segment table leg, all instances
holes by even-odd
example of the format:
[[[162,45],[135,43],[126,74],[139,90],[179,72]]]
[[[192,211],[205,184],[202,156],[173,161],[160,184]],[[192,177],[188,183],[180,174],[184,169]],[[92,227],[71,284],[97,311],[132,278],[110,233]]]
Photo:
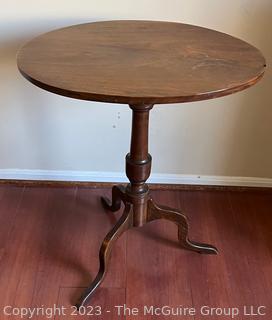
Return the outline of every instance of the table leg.
[[[218,252],[214,246],[202,243],[200,243],[189,240],[188,236],[189,228],[188,222],[186,216],[178,210],[169,208],[165,206],[159,206],[154,203],[151,198],[148,202],[148,222],[158,219],[165,219],[174,222],[178,227],[178,239],[182,247],[188,250],[195,251],[199,253],[210,254],[217,254]]]
[[[85,303],[101,283],[103,280],[106,274],[110,257],[111,250],[114,242],[128,229],[132,226],[133,217],[132,214],[133,213],[131,204],[126,203],[123,215],[121,217],[117,223],[113,228],[106,236],[101,246],[99,254],[100,266],[99,271],[96,277],[91,284],[85,291],[76,304],[77,309],[84,305]]]
[[[112,191],[112,200],[111,200],[106,197],[101,197],[102,204],[106,209],[111,211],[113,212],[117,211],[121,208],[121,204],[122,200],[124,203],[125,195],[125,187],[121,185],[117,186],[113,186]]]
[[[135,227],[140,227],[153,220],[163,218],[171,221],[177,224],[178,228],[178,238],[181,246],[189,250],[207,254],[217,254],[217,249],[211,245],[191,241],[188,237],[188,224],[186,216],[177,210],[157,205],[152,201],[146,181],[150,175],[152,158],[148,151],[148,136],[149,112],[153,106],[151,105],[132,105],[132,128],[130,152],[126,155],[126,174],[130,182],[126,188],[122,186],[114,186],[112,190],[112,202],[107,198],[102,198],[102,203],[106,209],[113,211],[118,211],[121,207],[121,202],[125,203],[125,209],[123,214],[120,219],[104,240],[101,247],[99,255],[100,261],[100,268],[98,273],[92,284],[84,293],[76,305],[79,309],[91,296],[103,280],[107,270],[111,247],[116,239],[124,232],[130,228]]]

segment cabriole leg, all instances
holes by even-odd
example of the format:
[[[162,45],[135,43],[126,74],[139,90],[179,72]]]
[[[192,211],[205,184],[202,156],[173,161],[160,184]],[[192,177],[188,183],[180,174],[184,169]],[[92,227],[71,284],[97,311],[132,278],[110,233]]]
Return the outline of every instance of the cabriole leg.
[[[104,240],[100,249],[99,255],[100,265],[99,271],[96,277],[92,283],[89,288],[87,288],[77,303],[76,306],[78,309],[85,304],[85,303],[91,296],[101,283],[105,277],[108,267],[110,257],[110,253],[113,245],[116,240],[127,230],[131,227],[133,219],[133,212],[131,204],[127,203],[123,214],[117,223],[113,228],[107,235]]]
[[[106,197],[101,197],[102,204],[106,209],[111,211],[113,212],[118,211],[121,207],[121,201],[124,201],[125,197],[125,187],[121,185],[117,186],[113,186],[112,191],[112,200]]]
[[[211,245],[192,241],[188,238],[188,234],[189,228],[187,219],[184,214],[177,210],[162,206],[158,206],[150,199],[148,202],[148,222],[158,219],[165,219],[174,222],[178,227],[178,236],[179,242],[183,248],[200,253],[207,254],[217,254],[218,252],[217,248]]]

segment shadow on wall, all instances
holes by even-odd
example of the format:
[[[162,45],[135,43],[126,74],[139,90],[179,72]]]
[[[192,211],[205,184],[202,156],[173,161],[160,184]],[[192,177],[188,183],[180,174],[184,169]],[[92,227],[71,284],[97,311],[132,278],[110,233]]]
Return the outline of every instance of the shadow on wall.
[[[0,148],[5,151],[1,155],[0,164],[3,169],[7,163],[10,168],[18,167],[17,157],[19,153],[22,168],[29,168],[32,164],[38,168],[42,168],[45,161],[50,161],[50,157],[43,154],[44,146],[48,147],[47,152],[54,151],[47,145],[48,128],[46,128],[46,123],[51,122],[49,110],[47,108],[50,104],[50,97],[47,93],[40,90],[35,90],[22,77],[18,71],[16,61],[16,54],[21,46],[32,38],[50,30],[79,22],[69,19],[65,20],[57,20],[15,21],[5,26],[5,21],[0,22],[0,65],[1,69],[0,80],[0,91],[1,97],[0,112],[1,116],[0,121]],[[29,165],[25,152],[27,144],[32,145],[30,157],[33,163]],[[43,118],[45,122],[38,121]]]
[[[81,102],[75,106],[75,100],[54,95],[43,90],[36,88],[19,74],[16,63],[16,54],[22,45],[36,36],[54,29],[74,24],[83,23],[87,21],[67,19],[67,20],[28,21],[25,26],[22,22],[14,23],[9,29],[9,35],[1,36],[0,47],[0,65],[1,69],[0,80],[0,93],[1,97],[0,112],[0,148],[3,152],[0,158],[0,168],[18,168],[19,162],[20,168],[41,169],[76,170],[70,166],[78,163],[77,156],[81,153],[82,157],[89,158],[91,168],[92,154],[87,139],[83,139],[97,123],[93,108],[86,108],[88,101]],[[104,118],[105,108],[101,108],[101,104],[95,110],[96,118]],[[99,142],[98,136],[92,144],[92,150],[96,149],[97,155],[99,156],[96,146]],[[88,22],[106,19],[102,18],[87,19]],[[111,117],[110,111],[107,118]],[[109,120],[103,125],[108,125]],[[111,113],[117,113],[116,109]],[[18,153],[21,159],[18,161]],[[79,146],[78,140],[82,141]],[[75,122],[80,120],[80,124]],[[101,149],[101,154],[105,151]]]
[[[225,116],[224,111],[217,108],[210,109],[210,120],[199,130],[195,119],[206,117],[209,112],[207,107],[182,108],[182,119],[176,119],[177,123],[167,130],[168,137],[175,139],[182,136],[183,140],[178,145],[180,150],[179,154],[172,143],[162,143],[157,136],[161,131],[162,119],[168,119],[169,123],[175,121],[175,114],[168,112],[168,108],[161,107],[157,117],[158,126],[155,132],[155,122],[151,123],[151,134],[157,147],[154,158],[164,168],[162,172],[167,173],[165,168],[171,173],[184,173],[220,175],[272,177],[272,128],[271,124],[272,116],[271,98],[272,78],[271,66],[272,62],[272,44],[270,40],[270,35],[272,16],[272,1],[254,2],[254,8],[248,6],[246,0],[242,2],[242,11],[246,17],[240,25],[241,31],[237,30],[243,39],[261,49],[267,60],[268,67],[263,80],[258,84],[240,94],[241,99],[237,100],[234,117],[228,123],[229,128],[224,128],[224,132],[218,139],[220,126],[215,123],[220,121],[220,117]],[[98,155],[92,159],[92,154],[87,152],[88,147],[79,146],[72,131],[78,130],[77,135],[78,139],[90,133],[87,128],[95,125],[94,114],[96,118],[103,116],[102,108],[96,108],[95,112],[90,108],[84,108],[84,116],[78,114],[80,108],[67,108],[67,104],[74,105],[74,101],[65,97],[57,100],[56,96],[35,88],[22,78],[17,69],[16,62],[16,54],[21,45],[35,36],[54,29],[68,25],[87,22],[77,19],[63,19],[61,20],[33,20],[25,22],[15,22],[8,26],[8,33],[0,21],[0,100],[0,150],[3,150],[0,159],[0,168],[18,168],[18,162],[21,168],[42,169],[42,168],[67,169],[74,163],[82,170],[87,170],[94,165],[87,167],[85,163],[80,166],[79,158],[86,157],[88,162],[94,161],[104,153],[101,142],[92,141],[92,147]],[[105,145],[113,147],[108,152],[113,158],[116,153],[114,149],[113,136],[99,135],[98,127],[94,136],[107,139]],[[225,151],[221,158],[218,154],[215,139]],[[82,124],[77,128],[73,125],[73,121],[80,118]],[[170,163],[166,154],[173,154],[173,163]],[[109,107],[105,112],[108,119],[111,112]],[[72,148],[64,144],[63,140],[71,144]],[[101,18],[94,18],[87,21],[102,20]],[[87,105],[83,102],[79,102],[82,107]],[[192,138],[192,129],[196,132]],[[126,138],[125,134],[117,133]],[[201,138],[203,146],[199,145]],[[124,139],[125,149],[127,143]],[[102,18],[107,21],[107,16]],[[56,160],[57,154],[60,161]],[[114,157],[111,162],[115,161]]]
[[[232,134],[232,147],[229,151],[227,159],[226,157],[225,167],[228,168],[229,164],[234,163],[236,170],[235,175],[252,176],[252,171],[256,176],[268,178],[272,178],[272,100],[271,96],[272,82],[272,44],[271,40],[272,18],[272,2],[264,2],[261,9],[262,2],[258,3],[254,8],[249,8],[248,1],[244,0],[241,5],[242,13],[247,16],[243,28],[247,28],[241,32],[248,37],[243,39],[254,45],[261,50],[265,57],[267,66],[264,77],[254,86],[244,92],[241,101],[242,102],[238,109],[236,120],[233,126]],[[251,41],[255,38],[255,42]]]

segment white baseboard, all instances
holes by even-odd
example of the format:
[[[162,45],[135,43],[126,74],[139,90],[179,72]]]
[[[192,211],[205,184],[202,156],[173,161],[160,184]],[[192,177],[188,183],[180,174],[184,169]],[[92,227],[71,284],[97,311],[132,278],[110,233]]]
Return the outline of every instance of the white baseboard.
[[[81,171],[77,171],[39,170],[10,169],[0,169],[0,179],[30,180],[39,180],[62,181],[94,182],[127,182],[128,180],[124,173],[116,172],[103,172]],[[177,174],[158,174],[154,173],[148,180],[149,183],[176,184],[203,185],[212,185],[235,186],[260,187],[272,187],[272,179],[267,178],[249,177],[212,176],[191,175]]]

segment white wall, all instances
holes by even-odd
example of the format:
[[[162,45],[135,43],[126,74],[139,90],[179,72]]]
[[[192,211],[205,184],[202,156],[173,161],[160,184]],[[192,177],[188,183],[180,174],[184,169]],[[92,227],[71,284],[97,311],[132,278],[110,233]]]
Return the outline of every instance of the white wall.
[[[151,112],[150,151],[153,157],[153,174],[190,174],[197,175],[257,177],[272,178],[272,79],[271,75],[272,49],[271,33],[272,25],[272,0],[226,0],[222,1],[208,0],[148,0],[130,0],[100,1],[88,0],[66,1],[0,0],[0,153],[0,173],[13,171],[8,169],[92,171],[98,175],[103,172],[107,177],[106,172],[124,172],[124,157],[129,148],[131,110],[124,105],[114,105],[74,100],[45,92],[29,83],[18,74],[16,66],[16,51],[24,42],[41,33],[60,27],[72,24],[101,20],[120,19],[140,19],[178,21],[212,28],[242,38],[259,48],[267,58],[268,66],[264,79],[255,86],[243,92],[215,100],[165,106],[155,106]]]

